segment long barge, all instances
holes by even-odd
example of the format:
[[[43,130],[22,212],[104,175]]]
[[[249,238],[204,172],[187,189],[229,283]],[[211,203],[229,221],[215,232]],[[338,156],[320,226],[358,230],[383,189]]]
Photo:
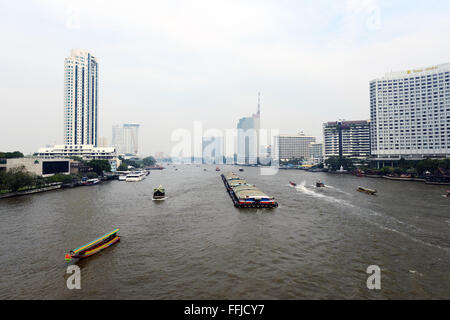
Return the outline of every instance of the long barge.
[[[274,199],[273,197],[270,197],[261,191],[252,184],[249,184],[248,182],[232,172],[228,172],[221,175],[223,181],[227,191],[231,198],[233,202],[235,207],[240,208],[273,208],[278,207],[278,203]]]

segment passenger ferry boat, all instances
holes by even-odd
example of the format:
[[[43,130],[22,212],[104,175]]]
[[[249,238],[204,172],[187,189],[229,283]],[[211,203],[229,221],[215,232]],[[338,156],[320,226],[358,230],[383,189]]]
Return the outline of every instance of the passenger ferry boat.
[[[69,251],[65,256],[65,261],[69,262],[73,259],[82,259],[90,256],[120,241],[120,237],[117,234],[120,229],[116,229],[111,232],[106,234],[99,238],[85,245]]]
[[[229,173],[222,174],[222,179],[233,202],[235,206],[239,208],[273,208],[278,206],[278,204],[274,199],[274,198],[267,195],[254,186],[232,172],[227,172]]]
[[[154,188],[153,199],[154,200],[165,200],[167,198],[165,194],[165,190],[162,185],[160,185],[156,188]]]
[[[131,182],[137,182],[143,180],[146,176],[146,172],[142,171],[136,171],[131,173],[126,176],[126,180],[124,181]]]

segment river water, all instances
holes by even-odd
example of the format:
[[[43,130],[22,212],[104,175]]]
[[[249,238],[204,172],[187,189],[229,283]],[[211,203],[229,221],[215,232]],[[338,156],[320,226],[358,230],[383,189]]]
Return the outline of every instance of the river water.
[[[295,170],[281,170],[273,176],[260,175],[259,168],[245,168],[245,172],[237,172],[237,167],[221,166],[222,170],[233,170],[280,202],[277,209],[235,209],[218,172],[211,166],[180,165],[151,173],[144,181],[131,183],[112,181],[97,185],[0,200],[0,238],[2,245],[0,252],[0,299],[418,299],[450,299],[450,200],[442,196],[449,187],[429,185],[418,182],[394,181],[324,173],[312,173]],[[69,290],[65,284],[69,276],[66,272],[65,252],[93,240],[115,228],[120,228],[120,243],[76,264],[81,268],[81,290]],[[366,270],[369,265],[378,265],[381,269],[381,290],[368,290],[366,283],[368,276]],[[152,201],[152,187],[163,184],[169,198],[165,201]],[[378,189],[378,196],[372,196],[354,191],[358,185]],[[318,178],[326,183],[327,188],[317,189],[313,186]],[[298,182],[298,187],[290,187],[288,180]]]

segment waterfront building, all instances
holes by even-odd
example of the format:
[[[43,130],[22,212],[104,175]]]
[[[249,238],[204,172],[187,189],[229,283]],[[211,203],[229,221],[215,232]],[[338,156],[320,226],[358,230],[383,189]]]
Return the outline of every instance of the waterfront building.
[[[64,64],[64,129],[63,140],[65,145],[80,145],[84,144],[97,146],[97,132],[98,124],[97,120],[98,114],[98,100],[97,96],[98,82],[98,65],[97,58],[87,51],[78,49],[72,49],[70,57],[66,58]]]
[[[44,159],[69,158],[78,157],[84,160],[108,160],[111,166],[112,171],[115,171],[120,164],[117,151],[114,147],[96,147],[93,145],[57,145],[50,147],[40,148],[34,156]]]
[[[324,146],[324,158],[326,159],[333,156],[358,158],[362,159],[370,156],[370,122],[366,120],[358,120],[356,121],[338,121],[328,122],[323,124]]]
[[[37,158],[37,157],[28,158],[22,157],[24,158],[10,158],[3,162],[5,163],[0,164],[0,170],[8,171],[15,168],[23,167],[26,172],[32,173],[37,175],[46,177],[55,174],[70,174],[71,167],[69,159],[60,158],[46,159]]]
[[[258,106],[257,113],[252,115],[251,117],[245,117],[240,119],[237,126],[237,164],[255,165],[258,164],[259,154],[259,142],[260,120],[260,95],[258,92]]]
[[[130,123],[132,124],[126,124],[113,126],[112,131],[112,141],[111,145],[116,148],[118,153],[122,155],[132,156],[136,156],[138,153],[138,142],[139,124]]]
[[[313,164],[319,164],[323,162],[323,144],[321,143],[316,143],[312,142],[314,143],[310,143],[310,162]]]
[[[276,137],[276,145],[278,148],[278,158],[282,161],[287,161],[296,159],[300,159],[309,160],[311,156],[311,144],[316,142],[316,137],[304,135],[303,133],[300,133],[296,135],[280,135]]]
[[[403,71],[386,73],[383,77],[370,81],[370,108],[371,130],[371,151],[374,160],[379,163],[385,161],[392,164],[396,160],[404,159],[415,160],[426,158],[442,158],[450,156],[450,63],[425,68],[421,68]]]
[[[202,142],[202,164],[223,164],[223,160],[224,152],[223,153],[224,146],[222,137],[203,137]]]

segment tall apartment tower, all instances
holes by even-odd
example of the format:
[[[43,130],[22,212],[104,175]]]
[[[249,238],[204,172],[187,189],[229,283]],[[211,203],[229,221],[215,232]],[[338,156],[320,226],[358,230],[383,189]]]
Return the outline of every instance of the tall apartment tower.
[[[372,155],[380,160],[387,159],[420,159],[428,157],[450,157],[450,63],[424,68],[413,69],[399,72],[386,73],[383,77],[370,81],[371,148]]]
[[[323,124],[324,146],[324,155],[325,159],[333,156],[346,157],[365,158],[370,156],[370,122],[366,120],[358,120],[356,121],[340,121],[328,122]]]
[[[87,51],[78,49],[72,49],[70,57],[66,58],[64,64],[64,145],[92,145],[97,146],[98,110],[97,98],[98,86],[98,65],[97,58]]]

